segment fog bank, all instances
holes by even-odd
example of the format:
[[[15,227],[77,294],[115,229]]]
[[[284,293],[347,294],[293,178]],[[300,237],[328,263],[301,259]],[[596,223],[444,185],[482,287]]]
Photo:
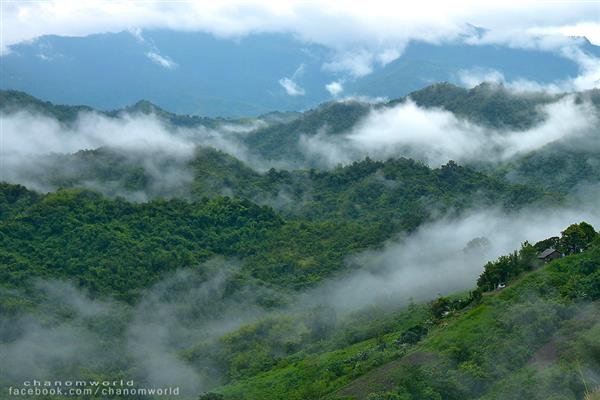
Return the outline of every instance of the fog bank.
[[[421,160],[434,167],[444,164],[449,160],[465,163],[476,162],[498,162],[539,149],[552,142],[585,137],[590,138],[596,133],[599,119],[596,109],[589,103],[576,104],[572,95],[540,108],[541,113],[545,118],[542,122],[527,130],[495,129],[483,126],[457,116],[446,110],[434,108],[423,108],[408,100],[390,108],[375,109],[352,129],[342,135],[328,135],[323,131],[311,136],[303,135],[300,139],[300,145],[307,158],[318,164],[329,166],[348,163],[366,156],[376,159],[404,156]]]

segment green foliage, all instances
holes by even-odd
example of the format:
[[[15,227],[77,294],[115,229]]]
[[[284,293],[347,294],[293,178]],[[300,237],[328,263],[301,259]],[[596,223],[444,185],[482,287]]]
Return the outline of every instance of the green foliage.
[[[561,238],[559,242],[559,247],[565,254],[572,254],[580,252],[587,248],[592,241],[596,238],[597,234],[593,227],[589,224],[585,222],[582,222],[578,224],[571,224],[568,228],[561,232]]]
[[[586,251],[551,262],[531,272],[526,271],[504,290],[483,296],[480,290],[473,291],[466,298],[452,297],[437,300],[440,309],[455,311],[445,318],[431,322],[425,313],[419,323],[397,326],[395,331],[336,351],[315,356],[300,353],[292,357],[292,363],[281,362],[266,372],[234,383],[224,388],[226,398],[237,398],[235,394],[244,393],[247,398],[303,398],[308,393],[317,397],[393,399],[489,399],[530,397],[534,399],[546,399],[559,394],[565,398],[580,398],[583,393],[581,378],[572,373],[577,363],[582,362],[590,369],[600,368],[598,325],[598,305],[589,307],[580,305],[600,298],[600,293],[592,291],[599,283],[600,247],[592,243]],[[526,242],[519,251],[502,259],[501,265],[511,265],[508,260],[525,263],[538,253]],[[395,346],[381,346],[382,342],[404,337],[408,350],[394,350]],[[550,363],[550,372],[542,374],[532,372],[538,362]],[[558,355],[548,361],[546,353],[554,346],[559,346]],[[329,359],[325,373],[319,360]]]
[[[127,297],[156,281],[164,273],[182,267],[191,267],[215,255],[251,255],[264,246],[264,240],[283,225],[283,220],[269,208],[257,206],[245,200],[235,200],[225,197],[193,203],[178,200],[160,201],[138,204],[129,203],[120,199],[108,200],[92,192],[79,190],[62,190],[40,197],[21,193],[20,199],[35,198],[27,207],[21,207],[22,201],[12,201],[21,210],[17,213],[4,213],[0,221],[1,251],[0,275],[5,285],[21,286],[33,276],[75,279],[78,284],[97,292]],[[15,187],[3,186],[1,198],[14,199]]]
[[[535,250],[539,253],[540,253],[549,248],[559,249],[560,238],[558,237],[551,237],[546,239],[545,239],[538,242],[534,245]]]
[[[235,188],[246,187],[247,197],[297,182],[297,196],[309,198],[285,220],[270,208],[258,206],[246,200],[225,197],[203,198],[191,203],[178,200],[158,200],[137,204],[118,198],[111,200],[89,191],[76,189],[59,191],[41,196],[18,186],[3,184],[0,188],[0,235],[5,238],[0,245],[3,251],[0,273],[7,285],[20,286],[31,276],[63,278],[76,277],[77,284],[100,293],[110,293],[129,299],[137,290],[153,283],[167,271],[196,265],[212,256],[220,255],[244,258],[244,272],[261,280],[299,289],[308,286],[341,268],[346,254],[377,245],[399,230],[412,230],[428,219],[432,202],[441,210],[461,209],[476,201],[503,201],[508,208],[542,196],[533,190],[523,197],[523,190],[451,163],[437,170],[432,170],[421,164],[405,159],[378,162],[367,159],[329,172],[303,171],[296,175],[272,170],[261,176],[231,159],[223,164],[224,154],[212,151],[201,151],[195,161],[197,170],[209,171],[212,180],[227,180]],[[96,174],[108,173],[106,180],[111,180],[113,160],[120,162],[115,153],[99,150],[78,153],[78,157],[91,157],[100,165],[107,164],[107,169],[97,168]],[[214,192],[221,184],[207,186],[207,174],[197,180],[208,192]],[[86,177],[86,169],[78,168],[79,173]]]
[[[75,122],[81,112],[93,112],[98,113],[110,118],[117,117],[125,113],[132,114],[140,114],[145,115],[152,114],[174,125],[191,127],[194,126],[217,127],[220,123],[229,121],[226,119],[218,118],[214,119],[203,117],[184,115],[179,115],[166,111],[155,105],[147,101],[142,100],[133,105],[117,110],[107,112],[94,109],[88,106],[82,105],[57,105],[47,101],[43,101],[26,93],[13,90],[0,90],[0,111],[7,112],[26,111],[39,113],[57,119],[60,123],[69,124]],[[239,123],[245,122],[240,119]]]
[[[0,111],[5,112],[13,112],[26,110],[32,112],[36,112],[50,116],[55,118],[62,123],[69,123],[74,122],[80,112],[90,112],[94,111],[91,107],[85,106],[75,106],[55,105],[50,102],[45,102],[23,92],[11,90],[0,90]]]
[[[138,201],[161,198],[170,198],[191,199],[192,174],[188,171],[190,167],[187,160],[163,154],[128,153],[115,149],[100,148],[93,150],[81,150],[73,154],[52,154],[40,156],[32,160],[30,164],[21,167],[20,175],[23,179],[33,182],[42,187],[54,188],[90,188],[97,190],[110,197],[124,197]],[[161,170],[161,174],[156,173]]]
[[[539,112],[539,106],[555,101],[560,97],[541,93],[533,94],[516,94],[500,85],[492,83],[483,83],[471,89],[467,89],[446,83],[432,85],[412,93],[408,96],[418,105],[424,107],[441,107],[460,117],[466,118],[478,123],[496,128],[527,129],[543,120],[544,115]]]
[[[329,171],[290,171],[270,169],[266,174],[258,174],[230,156],[211,149],[200,149],[192,164],[195,169],[194,193],[199,197],[226,191],[234,195],[272,204],[291,215],[322,219],[329,218],[376,221],[389,221],[400,224],[393,229],[409,229],[417,225],[426,218],[430,209],[435,206],[439,211],[464,209],[474,204],[503,204],[507,209],[537,201],[551,200],[551,197],[537,190],[518,185],[512,185],[501,179],[493,178],[469,168],[459,166],[453,161],[437,169],[432,169],[419,162],[404,158],[376,161],[367,158]],[[277,197],[282,194],[289,198],[287,204],[278,204]]]
[[[449,374],[441,369],[422,367],[424,366],[412,366],[404,365],[394,372],[396,382],[399,388],[397,392],[397,399],[416,400],[460,400],[466,398],[467,393],[460,383]]]
[[[402,397],[398,394],[393,392],[379,392],[375,393],[372,393],[367,396],[367,400],[402,400],[406,398],[407,397]]]
[[[433,315],[437,318],[441,318],[446,312],[450,311],[451,300],[445,297],[441,297],[432,302],[432,303],[431,307]]]
[[[524,272],[529,271],[536,267],[539,263],[536,259],[536,254],[550,247],[554,247],[566,254],[573,254],[578,253],[586,249],[596,239],[597,234],[592,226],[584,221],[578,224],[573,224],[563,231],[560,238],[553,237],[539,242],[534,246],[526,242],[519,251],[506,256],[502,256],[495,261],[489,262],[484,266],[484,271],[480,276],[477,282],[478,287],[484,291],[490,291],[495,289],[502,284],[506,285]],[[588,269],[593,270],[593,266],[589,264]],[[589,288],[593,293],[595,288]]]
[[[505,177],[512,182],[537,187],[541,187],[556,192],[567,193],[579,186],[586,184],[593,184],[600,179],[600,159],[594,137],[586,137],[580,139],[574,138],[566,142],[555,142],[498,166],[493,172],[499,176]]]
[[[12,185],[0,182],[0,220],[5,219],[17,214],[38,200],[39,196],[37,193],[27,190],[24,186],[18,185]]]
[[[477,287],[484,291],[491,291],[496,289],[501,285],[505,285],[520,275],[524,272],[529,271],[536,267],[539,263],[536,259],[537,252],[535,247],[526,242],[522,246],[520,250],[508,255],[499,257],[496,261],[488,262],[484,267],[484,271],[477,280]]]
[[[413,345],[419,342],[423,337],[427,335],[428,329],[424,324],[420,324],[412,327],[405,331],[400,337],[395,344],[406,344]]]
[[[165,191],[153,190],[153,176],[141,167],[142,161],[109,149],[82,151],[72,155],[53,155],[35,161],[45,166],[43,180],[54,186],[71,187],[42,195],[18,185],[0,184],[0,301],[2,317],[17,318],[26,312],[38,318],[69,318],[69,310],[58,309],[52,316],[44,315],[44,297],[32,282],[37,278],[70,280],[96,297],[111,296],[134,303],[138,293],[173,271],[188,268],[202,278],[215,272],[207,259],[222,256],[239,260],[240,268],[224,283],[223,298],[231,298],[248,287],[255,291],[257,304],[268,309],[285,303],[291,290],[302,290],[331,275],[359,267],[345,262],[348,254],[379,246],[397,232],[411,232],[438,213],[458,213],[474,205],[501,205],[505,210],[556,199],[553,195],[449,162],[435,170],[411,159],[364,160],[325,171],[309,170],[256,172],[234,158],[216,150],[199,148],[189,164],[166,159],[158,166],[162,169],[177,168],[192,173],[194,182],[171,195],[188,198],[164,200]],[[567,227],[560,237],[522,246],[519,250],[486,264],[475,289],[466,295],[441,297],[426,305],[381,309],[375,307],[343,318],[326,306],[270,314],[221,336],[180,349],[180,357],[202,370],[202,378],[214,384],[217,393],[204,393],[199,399],[308,399],[352,395],[373,400],[503,398],[550,398],[547,394],[558,393],[565,398],[581,398],[585,390],[572,372],[579,361],[592,371],[600,369],[599,317],[595,301],[600,299],[600,243],[592,226],[584,222]],[[555,100],[555,96],[519,96],[486,84],[469,91],[448,85],[437,85],[411,95],[414,101],[424,107],[443,107],[463,117],[497,128],[525,129],[542,120],[537,107]],[[243,139],[262,156],[303,162],[297,145],[300,134],[315,134],[324,126],[332,136],[348,130],[373,108],[358,102],[336,102],[258,129]],[[565,177],[556,174],[555,158],[536,155],[496,172],[501,177],[512,169],[527,176],[518,181],[531,185],[540,166],[545,178],[539,185],[564,190],[567,180],[595,178],[595,163],[588,170],[575,154],[567,157]],[[54,106],[17,92],[0,92],[0,108],[6,112],[27,106],[69,124],[87,107]],[[220,121],[173,115],[145,101],[123,111],[157,116],[177,126],[217,126]],[[107,349],[122,337],[128,313],[89,323],[105,335]],[[192,304],[196,318],[221,312],[219,296],[202,304]],[[107,198],[88,190],[75,189],[88,180],[115,186]],[[570,255],[542,266],[536,255],[550,246]],[[547,345],[557,354],[544,374],[533,372]],[[143,192],[155,200],[135,204],[118,197],[121,192]],[[127,361],[119,361],[106,372],[106,379],[127,375]],[[487,246],[484,237],[470,242],[465,252]],[[506,289],[488,294],[501,284],[510,284]],[[104,114],[113,118],[124,110]]]
[[[301,135],[315,135],[324,128],[329,134],[338,134],[349,130],[370,111],[371,107],[367,104],[355,101],[326,103],[312,110],[306,112],[291,121],[271,125],[251,132],[244,140],[251,150],[267,159],[292,161],[299,164],[306,161],[302,152],[299,147],[299,139]]]

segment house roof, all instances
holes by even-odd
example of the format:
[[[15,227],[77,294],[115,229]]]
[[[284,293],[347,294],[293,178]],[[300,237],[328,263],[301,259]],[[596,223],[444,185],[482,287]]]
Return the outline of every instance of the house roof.
[[[538,255],[538,258],[545,258],[557,251],[557,250],[551,247],[545,250]]]

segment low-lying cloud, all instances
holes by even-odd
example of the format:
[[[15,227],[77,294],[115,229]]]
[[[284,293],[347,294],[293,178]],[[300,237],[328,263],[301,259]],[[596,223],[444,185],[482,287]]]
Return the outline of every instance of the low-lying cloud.
[[[569,96],[543,107],[540,111],[544,120],[528,130],[520,130],[485,127],[441,109],[425,109],[408,100],[390,108],[373,109],[370,114],[344,135],[328,135],[325,130],[312,136],[305,135],[300,140],[301,147],[308,158],[324,165],[332,166],[340,163],[344,164],[367,156],[377,159],[404,156],[422,160],[433,166],[442,165],[450,159],[461,162],[471,162],[476,161],[493,162],[502,161],[540,148],[552,142],[585,136],[595,131],[598,123],[598,114],[592,105],[586,103],[576,104],[573,97]]]
[[[160,150],[181,156],[190,156],[193,151],[191,132],[180,130],[176,134],[172,134],[166,125],[153,115],[135,116],[124,114],[119,118],[109,118],[93,112],[86,112],[80,113],[72,125],[62,124],[53,118],[27,112],[20,112],[3,116],[3,144],[2,148],[5,155],[19,155],[23,156],[59,152],[73,152],[83,149],[93,149],[101,147],[111,147],[118,148],[124,151],[153,151]]]
[[[325,85],[326,90],[333,96],[336,97],[343,92],[344,88],[342,82],[338,81],[333,81]]]
[[[143,292],[139,301],[132,306],[109,299],[91,299],[88,294],[66,282],[58,281],[37,281],[36,290],[43,300],[33,313],[14,316],[3,315],[0,319],[0,350],[3,355],[3,367],[0,371],[0,384],[18,386],[25,380],[72,380],[89,378],[115,380],[114,373],[124,372],[141,387],[179,387],[184,398],[194,398],[208,386],[204,379],[218,376],[210,360],[189,361],[180,352],[200,343],[209,343],[249,322],[257,320],[263,311],[257,305],[257,296],[264,295],[264,290],[255,287],[228,297],[224,295],[227,282],[237,268],[236,263],[214,260],[201,267],[204,271],[179,271]],[[216,266],[217,271],[205,272]]]
[[[570,224],[586,221],[598,228],[600,224],[600,208],[588,199],[578,197],[572,200],[572,206],[561,208],[542,208],[530,207],[517,212],[507,213],[499,209],[472,210],[458,217],[442,218],[422,226],[413,234],[407,237],[388,241],[381,250],[370,250],[349,257],[348,263],[356,268],[356,272],[337,280],[328,282],[307,296],[336,308],[339,314],[348,313],[369,305],[383,304],[406,304],[411,300],[418,302],[428,301],[438,296],[474,288],[477,277],[482,273],[485,262],[518,249],[523,242],[528,241],[532,244],[552,236],[560,236],[560,232]],[[484,246],[469,246],[470,241],[483,237]],[[590,189],[596,194],[598,188]]]
[[[2,114],[3,127],[0,139],[0,180],[23,184],[33,189],[46,192],[63,185],[75,185],[96,190],[112,196],[121,195],[136,201],[144,201],[157,196],[164,197],[187,196],[193,179],[193,171],[189,164],[194,156],[197,146],[208,146],[218,148],[247,162],[253,161],[240,139],[250,131],[266,123],[259,121],[248,123],[224,122],[215,129],[199,125],[194,127],[175,127],[153,114],[131,114],[123,113],[113,118],[94,112],[81,112],[71,123],[62,123],[50,116],[22,110],[14,113]],[[141,188],[123,188],[132,184],[123,181],[125,171],[144,181]],[[101,148],[101,153],[84,152]]]
[[[279,308],[267,310],[259,306],[261,300],[277,292],[250,283],[232,293],[227,290],[229,280],[239,269],[239,264],[217,259],[191,270],[177,272],[143,292],[134,305],[128,305],[109,299],[94,299],[69,283],[61,282],[38,282],[36,292],[44,298],[33,313],[1,318],[0,323],[0,351],[7,356],[0,372],[0,383],[14,384],[34,376],[38,379],[65,379],[58,372],[80,378],[82,371],[104,375],[116,370],[125,371],[128,378],[144,384],[156,386],[179,386],[184,396],[191,398],[219,383],[221,373],[213,358],[189,357],[189,350],[212,343],[218,357],[218,339],[248,324],[283,314],[301,329],[305,329],[305,311],[324,305],[334,310],[341,324],[347,316],[371,306],[403,307],[411,301],[424,302],[445,294],[472,288],[486,261],[515,250],[526,240],[532,242],[556,235],[569,224],[584,220],[600,227],[600,210],[591,199],[574,198],[571,204],[561,208],[531,208],[509,214],[499,209],[472,210],[461,215],[439,219],[421,227],[412,234],[391,240],[378,250],[369,250],[348,256],[349,272],[296,295]],[[592,188],[585,193],[598,193],[598,188]],[[478,238],[480,246],[468,245]]]
[[[507,161],[555,142],[576,146],[600,146],[597,133],[599,118],[597,109],[587,101],[575,102],[575,96],[564,96],[559,100],[538,108],[538,123],[525,130],[505,127],[491,128],[438,108],[421,108],[409,99],[394,106],[373,105],[369,114],[344,133],[331,135],[326,126],[299,136],[297,145],[303,155],[300,159],[266,160],[245,142],[244,136],[273,122],[258,120],[251,122],[224,121],[211,128],[201,125],[190,127],[175,126],[155,115],[121,113],[118,117],[110,117],[94,112],[81,112],[72,123],[62,123],[49,116],[27,111],[3,114],[3,133],[0,142],[0,180],[22,184],[38,191],[51,191],[61,186],[80,186],[96,190],[111,196],[120,195],[136,201],[143,201],[156,197],[187,197],[195,177],[190,163],[199,145],[213,147],[233,156],[258,171],[265,171],[271,168],[294,169],[310,166],[328,168],[369,157],[382,160],[398,157],[409,157],[423,161],[434,167],[444,164],[451,159],[464,164],[487,164]],[[94,173],[94,165],[107,171],[99,181]],[[80,151],[103,148],[104,158],[99,155]],[[338,101],[362,101],[373,100],[347,98]],[[530,93],[516,93],[515,96],[535,96]]]
[[[477,68],[459,71],[458,78],[460,82],[468,87],[473,87],[483,82],[493,82],[501,84],[510,89],[516,92],[538,92],[542,91],[555,94],[569,92],[588,90],[598,87],[600,83],[600,59],[590,55],[579,48],[574,46],[568,46],[560,50],[560,55],[575,62],[579,67],[579,73],[576,77],[571,77],[547,83],[542,83],[532,80],[522,78],[518,78],[511,80],[506,79],[502,72],[494,69],[485,69]]]
[[[159,53],[152,51],[146,53],[146,56],[152,61],[156,64],[161,66],[162,67],[168,69],[173,69],[177,67],[177,63],[170,59],[169,57],[160,55]]]

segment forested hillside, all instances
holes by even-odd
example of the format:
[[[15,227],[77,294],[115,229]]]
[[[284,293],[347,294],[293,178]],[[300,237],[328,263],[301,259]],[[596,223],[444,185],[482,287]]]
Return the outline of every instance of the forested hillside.
[[[519,93],[491,83],[468,89],[439,83],[389,103],[370,104],[354,100],[333,101],[302,113],[272,113],[253,119],[211,119],[170,113],[144,101],[120,110],[102,113],[85,106],[58,106],[12,90],[0,93],[0,106],[8,139],[0,188],[0,348],[13,361],[24,351],[32,361],[0,372],[0,385],[11,385],[33,371],[43,380],[71,376],[98,380],[124,376],[149,385],[178,385],[185,399],[366,399],[371,400],[551,398],[580,399],[598,386],[598,272],[600,245],[593,225],[600,221],[594,189],[599,176],[595,153],[598,91],[567,94]],[[384,130],[393,125],[377,148],[368,148],[361,138]],[[396,141],[411,135],[425,135],[432,130],[440,131],[423,142]],[[537,255],[552,248],[559,259],[545,263]],[[326,162],[318,157],[320,147],[340,158]],[[74,350],[59,345],[66,338],[77,338]],[[471,140],[484,144],[467,152]],[[422,130],[415,121],[434,121]],[[569,134],[551,136],[557,126]]]
[[[193,188],[194,202],[174,199],[135,204],[119,198],[112,200],[90,191],[78,189],[64,189],[45,195],[34,194],[23,187],[6,184],[2,185],[3,280],[16,286],[32,275],[59,278],[76,277],[79,284],[93,290],[125,296],[156,281],[162,272],[192,266],[215,255],[248,258],[247,273],[268,282],[302,287],[322,278],[341,268],[344,256],[354,251],[379,244],[397,232],[412,231],[431,218],[433,213],[459,213],[474,205],[501,206],[510,211],[534,202],[553,201],[551,196],[522,186],[514,186],[452,163],[435,170],[407,159],[378,162],[367,160],[328,172],[293,172],[272,170],[261,176],[239,163],[230,162],[227,155],[211,150],[201,150],[194,162],[197,174]],[[267,206],[259,206],[246,199],[262,199],[262,203],[277,202],[283,190],[287,197],[280,206],[284,215]],[[223,197],[218,193],[226,188],[233,197]],[[303,237],[303,246],[298,246],[298,237]],[[78,257],[85,248],[86,259]],[[120,169],[114,167],[109,170],[116,174]],[[144,178],[136,182],[144,187]]]
[[[518,251],[487,265],[483,277],[494,269],[509,277],[506,288],[488,291],[484,278],[480,279],[478,288],[469,293],[439,298],[425,306],[412,305],[401,311],[387,314],[383,321],[376,318],[365,327],[360,319],[353,321],[350,331],[368,330],[348,347],[336,334],[322,345],[322,350],[298,355],[280,364],[272,371],[226,387],[223,392],[226,399],[252,398],[279,399],[285,395],[292,399],[317,398],[340,399],[429,399],[582,398],[597,392],[600,383],[593,371],[598,369],[598,298],[598,276],[600,263],[597,233],[592,230],[592,235],[579,243],[586,249],[545,265],[535,257],[537,253],[532,245],[526,244]],[[578,225],[567,228],[561,240],[569,244]],[[519,273],[510,265],[510,261],[522,268]]]
[[[148,117],[160,124],[160,128],[189,144],[214,147],[241,159],[253,169],[264,172],[272,168],[290,170],[315,168],[327,169],[369,157],[381,161],[403,155],[428,163],[429,155],[421,149],[410,149],[415,144],[399,142],[397,152],[361,149],[361,144],[352,142],[373,118],[372,113],[391,111],[412,101],[425,112],[443,110],[468,125],[460,129],[479,129],[478,136],[488,136],[497,143],[468,156],[449,152],[444,146],[433,154],[443,164],[457,156],[459,163],[512,181],[565,193],[581,182],[593,182],[598,175],[595,149],[598,145],[597,126],[593,118],[600,106],[599,89],[577,93],[570,97],[565,94],[551,95],[540,92],[517,93],[496,84],[482,84],[470,90],[444,83],[430,86],[388,103],[371,104],[350,100],[327,103],[303,113],[272,113],[253,119],[213,119],[173,114],[143,100],[125,109],[99,113],[118,125],[124,116],[132,121],[140,117]],[[190,193],[189,179],[181,186],[178,179],[173,179],[174,184],[159,183],[152,187],[152,170],[144,160],[149,155],[123,154],[122,149],[96,150],[101,144],[85,150],[95,150],[69,155],[40,155],[32,164],[20,169],[19,182],[40,181],[39,189],[76,185],[95,180],[112,184],[98,189],[109,195],[138,191],[146,185],[150,198],[167,196],[174,193],[179,197]],[[0,96],[0,109],[9,116],[18,110],[51,117],[64,124],[75,124],[80,113],[98,113],[86,106],[62,106],[42,101],[21,92],[1,91]],[[560,101],[582,107],[581,112],[589,116],[589,132],[582,133],[577,124],[572,135],[544,141],[536,130],[546,129],[550,132],[560,132],[564,127],[555,127],[548,120],[565,107]],[[188,165],[203,164],[198,158],[190,163],[153,150],[152,158],[159,164],[158,168],[182,172],[175,175],[197,175]],[[529,150],[510,151],[508,156],[502,156],[502,142],[513,142],[523,136],[523,141],[538,140],[540,144]],[[323,159],[319,147],[338,155],[339,162]],[[441,131],[453,129],[451,121],[449,126],[440,127]],[[400,137],[406,134],[399,126],[397,133]],[[566,120],[581,117],[569,114]],[[95,169],[102,171],[94,177]],[[82,129],[80,122],[74,129]]]
[[[600,29],[598,1],[384,2],[265,0],[189,1],[74,0],[0,1],[0,400],[499,400],[600,400]]]
[[[254,292],[252,303],[270,313],[225,335],[208,337],[179,349],[182,358],[204,370],[198,379],[228,385],[218,390],[226,399],[386,398],[500,398],[525,395],[542,399],[553,393],[575,399],[597,383],[587,370],[597,368],[596,354],[585,350],[597,345],[595,341],[598,260],[598,238],[593,228],[585,223],[567,228],[560,238],[551,238],[533,246],[526,243],[520,250],[486,265],[474,291],[441,298],[429,304],[392,308],[373,305],[371,311],[338,316],[326,306],[291,308],[287,313],[278,312],[295,304],[293,292],[327,276],[340,267],[343,255],[380,243],[391,233],[364,219],[317,217],[287,218],[267,207],[259,207],[246,200],[218,197],[190,203],[178,200],[133,204],[120,199],[110,200],[91,192],[71,189],[45,195],[36,194],[18,186],[4,184],[0,205],[2,225],[2,306],[5,318],[12,320],[29,308],[36,315],[43,302],[50,302],[43,311],[62,324],[91,324],[77,315],[82,311],[54,309],[52,292],[38,280],[63,279],[88,292],[99,301],[109,296],[125,301],[124,309],[104,322],[112,329],[122,330],[123,318],[135,309],[146,288],[174,271],[188,268],[193,276],[168,284],[185,294],[195,282],[212,282],[214,275],[229,270],[222,263],[206,262],[215,256],[236,257],[242,262],[212,290],[220,301],[248,301],[248,288]],[[136,361],[125,359],[109,368],[107,355],[99,358],[98,370],[85,373],[90,377],[110,376],[118,371],[130,371]],[[535,258],[539,251],[552,243],[569,257],[544,265]],[[194,326],[194,303],[207,308],[206,300],[194,300],[178,312]],[[68,364],[52,371],[50,376],[71,371],[78,364]],[[216,304],[214,310],[195,309],[207,317],[224,308]],[[509,288],[496,289],[501,282]]]

